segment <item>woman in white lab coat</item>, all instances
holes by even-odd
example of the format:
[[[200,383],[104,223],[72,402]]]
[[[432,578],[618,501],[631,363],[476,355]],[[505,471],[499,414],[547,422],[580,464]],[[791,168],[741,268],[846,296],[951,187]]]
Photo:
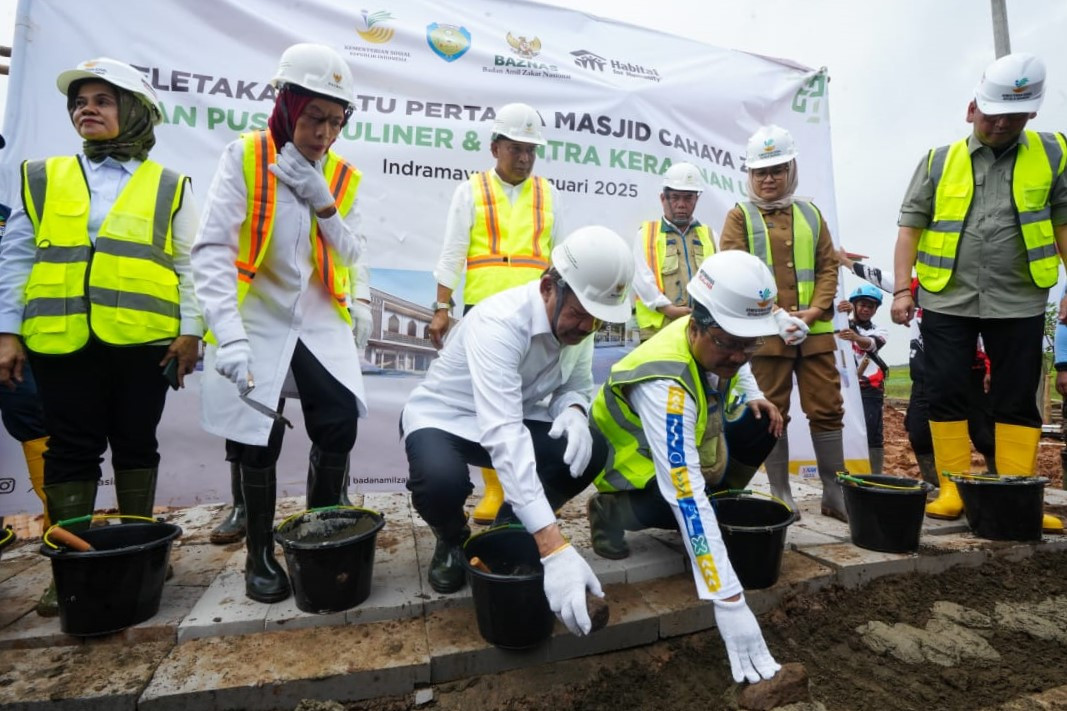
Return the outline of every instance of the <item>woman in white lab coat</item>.
[[[299,393],[312,449],[309,461],[308,508],[337,504],[357,430],[357,417],[366,415],[365,395],[349,312],[349,268],[360,258],[365,242],[357,232],[355,198],[361,173],[330,150],[351,113],[355,86],[348,65],[333,49],[317,44],[297,44],[284,51],[273,84],[279,90],[267,130],[245,134],[226,148],[211,186],[192,255],[196,291],[209,329],[202,394],[202,418],[205,429],[241,445],[239,464],[247,517],[246,595],[254,600],[271,603],[289,596],[289,580],[273,555],[272,527],[275,507],[276,463],[280,451],[284,418],[275,415],[289,371]]]

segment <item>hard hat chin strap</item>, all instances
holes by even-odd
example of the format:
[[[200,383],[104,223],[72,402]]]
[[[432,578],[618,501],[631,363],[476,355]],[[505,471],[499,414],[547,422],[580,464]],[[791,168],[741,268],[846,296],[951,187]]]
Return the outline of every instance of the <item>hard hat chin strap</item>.
[[[558,339],[558,323],[567,293],[571,289],[561,277],[554,282],[556,302],[550,325],[553,336]]]

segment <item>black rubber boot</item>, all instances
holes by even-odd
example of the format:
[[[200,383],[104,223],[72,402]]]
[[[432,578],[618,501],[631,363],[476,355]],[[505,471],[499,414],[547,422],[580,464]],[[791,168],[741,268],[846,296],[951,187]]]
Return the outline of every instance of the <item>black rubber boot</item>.
[[[592,546],[595,553],[604,558],[615,560],[627,558],[631,551],[625,540],[625,531],[628,524],[636,524],[628,496],[624,493],[596,493],[587,501],[587,513],[590,529]]]
[[[312,444],[309,461],[306,495],[306,507],[312,509],[340,505],[349,462],[348,453],[336,453],[326,452]]]
[[[119,513],[123,515],[152,518],[158,472],[158,468],[146,468],[129,470],[115,471],[115,490]]]
[[[273,524],[276,498],[276,466],[260,469],[241,465],[241,481],[246,508],[247,524],[246,540],[247,554],[245,575],[246,583],[246,596],[259,602],[272,603],[286,599],[290,593],[290,585],[287,575],[274,556]]]
[[[220,545],[238,542],[243,539],[246,533],[246,510],[241,483],[240,465],[236,462],[230,462],[231,474],[231,491],[233,504],[224,520],[210,533],[209,539],[212,544]]]
[[[431,527],[437,540],[430,566],[428,581],[433,590],[442,594],[454,593],[463,587],[466,581],[466,574],[463,564],[464,554],[462,546],[470,536],[470,530],[465,521],[460,526],[451,526],[447,529]]]
[[[49,517],[53,523],[75,518],[92,515],[98,486],[96,480],[85,480],[83,481],[71,481],[44,486]],[[53,617],[58,615],[58,603],[54,581],[52,581],[39,600],[36,606],[37,615],[45,617]],[[74,533],[78,533],[88,529],[91,521],[87,520],[63,525],[66,529]]]

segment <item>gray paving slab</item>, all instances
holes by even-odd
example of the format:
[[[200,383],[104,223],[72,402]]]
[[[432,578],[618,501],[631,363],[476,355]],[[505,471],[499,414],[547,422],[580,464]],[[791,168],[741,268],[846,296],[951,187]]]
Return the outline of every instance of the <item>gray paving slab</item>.
[[[709,602],[699,599],[691,575],[678,575],[645,581],[633,585],[632,587],[655,613],[658,619],[658,633],[661,638],[666,638],[695,633],[713,627],[714,621],[713,609]]]
[[[245,596],[244,579],[245,552],[243,548],[235,553],[205,591],[188,615],[180,624],[177,631],[177,638],[179,642],[205,637],[251,634],[263,631],[269,606],[249,599]]]
[[[12,573],[0,581],[0,648],[5,647],[5,631],[8,626],[27,614],[32,614],[38,599],[47,587],[52,575],[50,562],[38,555],[33,558],[27,557],[11,561],[5,559],[1,565]]]
[[[244,543],[240,542],[224,545],[215,545],[208,543],[191,543],[180,538],[171,551],[170,561],[174,571],[174,576],[167,584],[207,588],[235,553],[244,549]]]
[[[549,660],[549,644],[544,644],[531,650],[519,651],[501,649],[488,645],[479,633],[473,608],[439,608],[426,612],[425,627],[430,656],[430,681],[435,684],[467,677],[498,673],[502,671],[544,663]]]
[[[916,570],[918,556],[914,554],[897,554],[866,550],[847,543],[837,543],[803,548],[798,553],[805,555],[835,571],[835,581],[846,588],[856,587],[871,580],[887,575],[908,573]]]
[[[572,634],[558,620],[549,644],[548,655],[550,661],[558,661],[597,654],[652,643],[659,638],[659,620],[656,612],[645,600],[641,594],[626,584],[608,585],[603,589],[611,611],[608,626],[591,634],[579,637]]]

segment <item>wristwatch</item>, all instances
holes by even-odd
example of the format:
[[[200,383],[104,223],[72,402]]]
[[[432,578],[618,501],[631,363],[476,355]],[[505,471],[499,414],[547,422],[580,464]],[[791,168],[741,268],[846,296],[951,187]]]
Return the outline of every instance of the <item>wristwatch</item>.
[[[448,310],[450,311],[453,305],[449,302],[434,302],[431,307],[435,312],[441,310]]]

